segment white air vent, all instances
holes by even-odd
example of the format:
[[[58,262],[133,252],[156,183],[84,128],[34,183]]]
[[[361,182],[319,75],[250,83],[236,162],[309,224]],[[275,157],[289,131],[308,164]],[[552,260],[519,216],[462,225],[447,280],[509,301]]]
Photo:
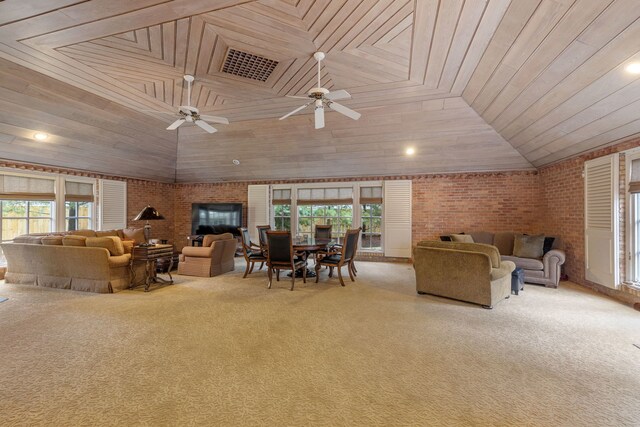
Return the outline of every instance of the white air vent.
[[[229,49],[222,68],[222,72],[246,78],[265,82],[278,64],[278,61],[271,60],[266,58],[233,49]]]

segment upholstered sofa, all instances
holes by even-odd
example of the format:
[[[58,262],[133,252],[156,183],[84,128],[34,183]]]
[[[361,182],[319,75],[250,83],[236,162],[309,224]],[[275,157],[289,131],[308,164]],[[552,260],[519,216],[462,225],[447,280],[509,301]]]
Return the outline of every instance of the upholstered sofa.
[[[431,241],[420,241],[413,250],[413,256],[416,281],[416,289],[419,294],[430,294],[478,304],[486,308],[491,308],[497,303],[511,295],[511,274],[515,268],[515,264],[510,261],[502,261],[496,247],[486,244]]]
[[[204,277],[212,277],[234,270],[235,260],[234,260],[237,244],[236,238],[230,233],[215,235],[204,235],[201,247],[186,246],[179,257],[178,274],[184,275]]]
[[[112,293],[129,287],[131,274],[130,265],[131,253],[125,253],[121,240],[117,237],[96,237],[84,238],[86,245],[81,245],[84,236],[58,236],[62,239],[73,241],[71,245],[46,244],[36,243],[36,238],[30,243],[5,243],[1,245],[7,262],[6,283],[23,284],[101,293]],[[135,267],[144,269],[143,264]],[[138,275],[144,271],[136,271]]]
[[[561,266],[564,264],[566,257],[562,240],[558,237],[546,237],[547,241],[552,240],[552,244],[547,245],[543,245],[542,257],[523,257],[514,255],[514,242],[517,236],[523,236],[519,233],[511,232],[505,232],[491,233],[490,232],[469,232],[464,234],[470,235],[474,242],[488,244],[495,246],[500,253],[502,260],[514,262],[516,266],[523,269],[525,283],[539,284],[549,287],[557,288],[561,274]]]

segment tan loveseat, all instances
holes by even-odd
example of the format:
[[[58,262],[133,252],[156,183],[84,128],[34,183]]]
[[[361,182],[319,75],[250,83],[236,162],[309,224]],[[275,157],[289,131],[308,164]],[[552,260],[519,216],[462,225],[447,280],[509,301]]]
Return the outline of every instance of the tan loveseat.
[[[541,257],[529,258],[514,256],[514,239],[521,233],[509,232],[500,232],[496,233],[482,232],[471,232],[466,234],[470,235],[475,243],[483,243],[493,245],[497,248],[501,255],[502,260],[513,261],[516,266],[523,269],[525,283],[539,284],[549,287],[557,288],[561,275],[561,268],[565,261],[566,257],[562,240],[558,237],[553,237],[553,242],[548,249]]]
[[[419,294],[430,294],[478,304],[486,308],[491,308],[498,302],[510,297],[511,291],[511,274],[515,268],[515,264],[510,261],[502,261],[496,247],[487,244],[431,241],[421,241],[413,250],[413,256],[416,279],[416,289]]]
[[[12,243],[3,243],[2,247],[7,263],[6,283],[24,284],[102,293],[110,293],[119,291],[129,286],[131,274],[130,266],[131,250],[136,240],[122,240],[118,234],[119,229],[108,232],[97,232],[90,230],[81,230],[75,232],[46,235],[28,235],[16,237]],[[137,275],[143,274],[144,265],[135,265]]]
[[[202,247],[195,247],[187,246],[183,248],[179,259],[178,270],[178,274],[203,277],[212,277],[234,270],[234,266],[235,262],[234,258],[237,245],[237,239],[230,233],[215,235],[204,235],[202,243]]]

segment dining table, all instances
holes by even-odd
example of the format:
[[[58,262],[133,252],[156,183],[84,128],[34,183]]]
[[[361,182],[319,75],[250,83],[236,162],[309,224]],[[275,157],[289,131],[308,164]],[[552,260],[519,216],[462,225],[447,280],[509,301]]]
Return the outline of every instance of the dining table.
[[[293,250],[297,252],[307,252],[307,258],[310,253],[320,251],[326,251],[330,245],[338,243],[333,239],[309,237],[310,236],[297,236],[292,239]],[[316,275],[315,271],[307,268],[306,277],[315,277]],[[296,277],[303,277],[302,269],[296,270]]]

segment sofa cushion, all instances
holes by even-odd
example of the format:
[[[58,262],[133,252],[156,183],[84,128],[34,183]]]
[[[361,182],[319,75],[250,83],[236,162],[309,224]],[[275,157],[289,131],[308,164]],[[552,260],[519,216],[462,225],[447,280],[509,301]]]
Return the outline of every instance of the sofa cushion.
[[[544,235],[537,235],[533,236],[529,235],[518,234],[514,236],[514,241],[513,256],[523,258],[541,258],[543,255]]]
[[[486,244],[493,245],[494,234],[489,232],[479,231],[481,232],[476,232],[466,233],[468,234],[473,238],[473,242]]]
[[[15,243],[37,244],[42,244],[42,240],[41,242],[43,236],[38,236],[22,235],[14,238],[13,241]]]
[[[499,232],[494,235],[493,245],[497,247],[501,255],[513,255],[514,233],[512,232]]]
[[[145,243],[144,233],[144,229],[142,228],[126,228],[122,230],[122,231],[124,238],[128,240],[134,240],[136,244],[143,243]]]
[[[96,232],[93,230],[74,230],[69,232],[69,235],[76,235],[88,237],[96,237]]]
[[[64,247],[65,246],[86,246],[86,241],[87,237],[86,236],[78,235],[65,235],[67,236],[63,236],[62,242]]]
[[[470,243],[474,243],[474,240],[471,235],[463,234],[451,234],[450,236],[453,242]]]
[[[522,268],[526,270],[539,271],[544,269],[543,263],[540,259],[526,258],[521,258],[513,256],[501,256],[502,261],[511,261],[515,263],[517,267]]]
[[[427,241],[420,241],[416,246],[423,247],[432,247],[439,248],[462,251],[480,252],[489,256],[492,268],[499,268],[501,263],[500,256],[495,246],[477,243],[455,242]]]
[[[120,237],[117,230],[108,230],[106,231],[97,231],[95,232],[96,236],[94,237],[98,237],[113,236]]]
[[[51,236],[46,236],[42,237],[41,242],[44,245],[54,245],[58,246],[63,245],[63,236],[57,235],[49,235]]]
[[[120,238],[116,236],[106,236],[102,237],[88,237],[86,240],[86,247],[99,247],[103,248],[108,249],[111,256],[119,256],[124,255],[124,248],[122,242]]]

